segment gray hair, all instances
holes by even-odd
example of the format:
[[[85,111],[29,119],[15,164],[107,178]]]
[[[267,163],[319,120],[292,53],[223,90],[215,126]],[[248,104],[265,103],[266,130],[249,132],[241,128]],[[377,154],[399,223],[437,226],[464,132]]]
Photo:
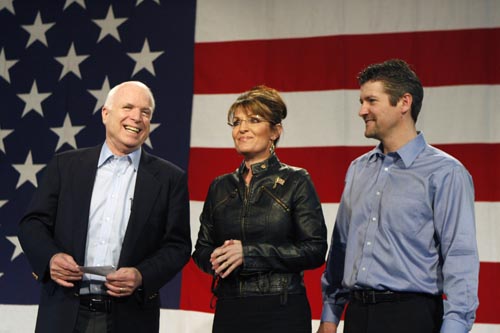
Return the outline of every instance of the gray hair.
[[[133,84],[138,86],[144,89],[149,95],[151,103],[152,112],[154,112],[155,106],[155,100],[153,95],[152,92],[148,86],[143,83],[139,81],[125,81],[113,87],[108,93],[106,99],[104,103],[104,107],[111,109],[114,100],[114,96],[117,91],[121,88],[126,85]]]

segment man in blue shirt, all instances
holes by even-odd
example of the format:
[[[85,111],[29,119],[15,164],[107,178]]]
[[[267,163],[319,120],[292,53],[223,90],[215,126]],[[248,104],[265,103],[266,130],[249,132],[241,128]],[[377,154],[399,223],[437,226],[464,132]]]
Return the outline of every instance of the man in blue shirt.
[[[429,332],[454,333],[468,332],[473,324],[478,303],[477,297],[479,262],[475,232],[473,179],[462,164],[450,155],[427,144],[422,132],[417,131],[415,125],[423,101],[423,89],[419,79],[404,61],[395,59],[369,66],[359,74],[361,108],[358,113],[365,123],[365,136],[381,141],[376,148],[354,160],[347,171],[344,190],[338,211],[326,268],[322,278],[323,309],[319,333],[335,332],[345,306],[349,302],[345,315],[344,333],[385,332],[425,333]]]

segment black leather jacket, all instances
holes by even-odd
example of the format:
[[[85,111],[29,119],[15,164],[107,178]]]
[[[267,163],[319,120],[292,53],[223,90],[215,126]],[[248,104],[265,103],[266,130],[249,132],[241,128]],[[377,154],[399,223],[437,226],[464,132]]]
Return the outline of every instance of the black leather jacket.
[[[210,254],[226,240],[234,239],[241,240],[243,246],[244,264],[224,279],[219,279],[214,276],[213,291],[218,298],[225,298],[281,294],[285,303],[287,294],[304,294],[303,271],[321,266],[324,262],[327,247],[325,222],[319,199],[309,175],[306,170],[286,165],[280,162],[274,154],[268,160],[252,165],[253,176],[250,185],[246,187],[242,177],[246,167],[244,163],[235,172],[218,177],[211,184],[200,219],[201,223],[193,258],[196,264],[207,273],[214,274],[209,261]]]

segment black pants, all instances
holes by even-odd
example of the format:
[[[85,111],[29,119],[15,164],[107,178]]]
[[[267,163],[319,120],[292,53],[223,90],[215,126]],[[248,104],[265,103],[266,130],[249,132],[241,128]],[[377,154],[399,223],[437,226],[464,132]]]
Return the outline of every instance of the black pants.
[[[443,310],[443,304],[441,296],[421,295],[417,295],[403,300],[388,302],[382,302],[374,304],[365,304],[358,300],[352,299],[347,308],[345,316],[344,329],[344,333],[439,333],[442,322]]]
[[[90,311],[85,305],[80,305],[76,324],[73,333],[109,333],[113,332],[112,327],[112,317],[111,313],[103,312],[98,312]]]
[[[309,333],[312,331],[311,318],[311,310],[306,295],[289,295],[285,305],[282,301],[282,296],[278,295],[271,296],[259,296],[245,297],[233,299],[219,299],[217,302],[213,326],[213,333],[228,333],[232,332],[245,333],[278,333],[282,332],[291,333]]]

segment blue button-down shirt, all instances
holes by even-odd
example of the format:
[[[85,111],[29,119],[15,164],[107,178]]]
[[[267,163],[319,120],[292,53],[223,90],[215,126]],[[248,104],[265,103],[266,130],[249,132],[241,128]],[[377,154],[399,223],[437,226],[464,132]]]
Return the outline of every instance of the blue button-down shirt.
[[[322,277],[323,303],[322,321],[338,323],[348,297],[342,297],[349,289],[370,289],[445,294],[444,309],[444,321],[440,332],[461,333],[471,329],[478,303],[477,297],[479,262],[475,233],[474,192],[471,176],[460,162],[446,153],[427,144],[421,132],[417,137],[396,152],[383,154],[381,145],[352,162],[346,175],[345,186],[337,216],[325,272]]]
[[[114,156],[105,142],[104,142],[97,167],[97,172],[93,190],[90,209],[85,258],[85,266],[117,266],[130,214],[141,153],[141,148],[125,156]],[[90,284],[90,290],[81,290],[82,293],[102,293],[102,284]],[[103,281],[105,277],[85,273],[84,280]]]

